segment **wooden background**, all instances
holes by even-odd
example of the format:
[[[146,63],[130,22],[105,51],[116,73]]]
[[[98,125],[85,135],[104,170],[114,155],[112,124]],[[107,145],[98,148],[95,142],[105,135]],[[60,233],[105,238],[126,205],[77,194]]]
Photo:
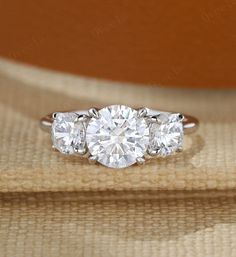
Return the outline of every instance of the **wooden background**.
[[[0,56],[52,69],[74,73],[86,76],[153,85],[159,84],[163,85],[195,87],[235,87],[236,80],[236,0],[190,0],[186,1],[164,0],[159,1],[153,0],[145,1],[141,0],[111,1],[105,0],[63,1],[53,0],[31,1],[27,0],[15,1],[1,0],[0,5]]]

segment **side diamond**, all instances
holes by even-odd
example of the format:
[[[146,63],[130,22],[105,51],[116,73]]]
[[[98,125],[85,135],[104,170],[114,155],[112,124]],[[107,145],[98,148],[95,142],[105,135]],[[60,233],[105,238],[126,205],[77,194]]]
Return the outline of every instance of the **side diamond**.
[[[166,113],[168,114],[162,114],[158,116],[158,122],[151,123],[150,126],[150,140],[149,147],[148,151],[151,153],[156,153],[156,155],[159,155],[164,157],[172,154],[177,151],[177,150],[182,148],[183,142],[183,125],[182,121],[183,117],[179,114],[172,114]]]
[[[52,126],[52,136],[53,146],[62,153],[67,154],[74,154],[75,152],[76,151],[85,149],[85,128],[83,122],[79,121],[78,120],[78,115],[75,113],[57,113],[54,118],[54,120]]]

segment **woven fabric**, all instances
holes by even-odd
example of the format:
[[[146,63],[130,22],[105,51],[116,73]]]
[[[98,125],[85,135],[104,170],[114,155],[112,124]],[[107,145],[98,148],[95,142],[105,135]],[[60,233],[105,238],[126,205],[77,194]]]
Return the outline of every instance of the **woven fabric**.
[[[1,127],[0,146],[0,191],[67,191],[84,190],[88,191],[95,190],[100,191],[109,189],[116,190],[202,190],[208,189],[229,190],[236,188],[236,115],[236,91],[224,90],[214,91],[142,87],[76,77],[71,75],[55,73],[8,62],[1,60],[0,65],[0,121]],[[147,165],[141,167],[135,166],[121,170],[108,169],[100,165],[89,165],[87,160],[76,157],[67,157],[51,150],[51,144],[50,135],[40,130],[39,125],[39,119],[47,113],[60,110],[82,109],[94,106],[102,106],[115,103],[122,103],[133,106],[143,106],[186,113],[196,116],[200,121],[200,129],[192,136],[186,136],[184,152],[176,156],[164,159],[154,159],[147,161]]]
[[[236,104],[236,91],[221,90],[213,91],[142,87],[76,77],[69,75],[46,71],[1,60],[0,65],[0,218],[0,257],[157,257],[236,257],[236,251],[236,121],[235,111]],[[135,166],[122,170],[112,170],[99,165],[89,165],[86,160],[75,158],[67,158],[51,150],[50,135],[40,130],[38,120],[45,114],[58,110],[83,109],[92,106],[101,106],[113,103],[122,103],[133,106],[145,106],[188,113],[199,118],[201,124],[198,132],[192,136],[186,137],[184,152],[177,156],[161,160],[149,160],[145,166]]]
[[[205,198],[174,199],[156,200],[122,200],[96,201],[87,199],[86,201],[77,199],[79,193],[45,193],[11,194],[0,194],[0,256],[9,257],[117,257],[215,257],[236,257],[236,199],[231,197]]]

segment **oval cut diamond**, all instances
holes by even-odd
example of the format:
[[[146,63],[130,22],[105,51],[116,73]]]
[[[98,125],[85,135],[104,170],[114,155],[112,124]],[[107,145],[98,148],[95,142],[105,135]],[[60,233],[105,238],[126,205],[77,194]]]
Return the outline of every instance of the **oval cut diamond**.
[[[150,126],[150,140],[149,151],[156,154],[164,157],[172,154],[177,151],[177,150],[182,148],[183,140],[183,127],[182,118],[179,114],[175,114],[168,113],[158,116],[158,123],[152,123]]]
[[[89,121],[86,133],[86,139],[88,148],[92,156],[96,157],[98,162],[108,167],[115,168],[122,168],[127,167],[135,163],[138,157],[143,157],[147,149],[149,142],[149,131],[148,126],[144,118],[138,116],[138,112],[132,108],[122,105],[113,105],[104,108],[98,111],[99,115],[99,118],[94,117]]]
[[[57,113],[52,125],[52,139],[54,147],[64,154],[71,154],[75,153],[75,149],[84,149],[85,147],[85,129],[83,123],[78,121],[78,115],[75,113]]]

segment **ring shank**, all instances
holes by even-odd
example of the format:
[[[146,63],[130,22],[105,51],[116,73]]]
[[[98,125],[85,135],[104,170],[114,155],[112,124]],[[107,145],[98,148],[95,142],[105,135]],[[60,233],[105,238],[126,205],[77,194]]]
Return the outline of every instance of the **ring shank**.
[[[184,113],[184,117],[183,124],[185,134],[190,134],[196,131],[199,125],[199,120],[194,117],[189,115],[185,115]],[[52,113],[47,115],[40,120],[40,125],[43,130],[49,132],[51,131],[51,126],[53,122],[53,120]],[[148,115],[156,115],[162,113],[167,113],[165,112],[153,110],[148,109]],[[80,115],[88,115],[88,111],[82,110],[78,110],[80,111],[73,111],[76,113]]]

